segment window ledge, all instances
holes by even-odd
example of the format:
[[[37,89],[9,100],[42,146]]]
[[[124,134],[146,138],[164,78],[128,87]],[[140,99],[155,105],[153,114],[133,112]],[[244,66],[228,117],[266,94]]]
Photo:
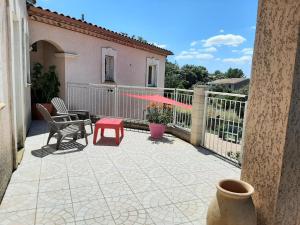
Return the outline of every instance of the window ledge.
[[[106,81],[102,84],[115,85],[116,85],[116,82],[114,81]]]
[[[5,104],[0,102],[0,111],[5,108],[6,105]]]

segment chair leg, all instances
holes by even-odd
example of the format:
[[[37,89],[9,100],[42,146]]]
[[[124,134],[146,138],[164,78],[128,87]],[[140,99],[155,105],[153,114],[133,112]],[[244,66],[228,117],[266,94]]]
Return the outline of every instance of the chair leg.
[[[90,126],[91,128],[91,134],[93,134],[93,127],[91,122]]]
[[[49,144],[50,140],[54,134],[55,133],[50,131],[47,141],[47,146]]]
[[[85,137],[86,145],[88,145],[88,141],[87,134],[85,134]]]
[[[95,126],[95,129],[93,137],[93,143],[95,146],[97,139],[99,127]]]
[[[73,140],[76,141],[78,137],[78,134],[77,133],[73,135]]]
[[[59,135],[57,140],[56,149],[58,150],[61,143],[64,137],[64,136]]]

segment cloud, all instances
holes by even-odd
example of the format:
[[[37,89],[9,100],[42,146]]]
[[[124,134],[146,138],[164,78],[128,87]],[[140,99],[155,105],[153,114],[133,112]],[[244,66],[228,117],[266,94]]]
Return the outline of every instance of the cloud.
[[[250,27],[250,29],[255,30],[256,28],[256,26],[254,25]]]
[[[203,45],[204,47],[219,46],[225,45],[226,46],[231,46],[236,47],[240,45],[244,42],[246,41],[246,39],[240,35],[228,34],[222,35],[224,34],[220,35],[213,36],[205,40],[202,40]]]
[[[247,64],[251,62],[252,60],[252,56],[248,55],[243,55],[243,56],[236,58],[224,58],[223,61],[224,62],[238,64]]]
[[[220,29],[219,31],[220,33],[224,33],[224,29]]]
[[[181,52],[177,55],[175,57],[176,60],[184,60],[191,59],[208,60],[212,59],[215,57],[212,54],[208,53],[204,53],[198,50],[194,50],[194,51],[189,50],[187,51],[183,51]]]
[[[190,44],[191,48],[192,47],[198,44],[198,41],[192,41]]]
[[[168,46],[165,44],[159,44],[155,42],[152,42],[154,43],[150,43],[160,48],[165,48]]]
[[[210,47],[208,48],[199,49],[199,51],[206,52],[211,52],[209,53],[215,52],[218,50],[214,47]]]
[[[240,51],[245,55],[252,55],[253,53],[253,48],[245,48]]]
[[[240,53],[244,55],[252,55],[253,53],[253,48],[244,48],[240,50],[235,49],[231,51],[234,53]]]

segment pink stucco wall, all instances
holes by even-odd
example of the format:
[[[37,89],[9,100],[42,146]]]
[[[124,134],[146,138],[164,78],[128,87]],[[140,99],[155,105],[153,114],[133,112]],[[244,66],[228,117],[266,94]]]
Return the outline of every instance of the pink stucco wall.
[[[117,78],[116,83],[119,85],[144,86],[146,85],[146,60],[149,56],[159,60],[159,73],[157,79],[157,87],[164,87],[165,61],[165,57],[145,51],[129,47],[87,35],[34,21],[29,21],[30,37],[30,44],[37,42],[35,41],[44,40],[49,41],[64,52],[78,54],[78,57],[65,57],[65,83],[69,82],[86,83],[101,83],[101,66],[102,48],[111,48],[117,51]]]

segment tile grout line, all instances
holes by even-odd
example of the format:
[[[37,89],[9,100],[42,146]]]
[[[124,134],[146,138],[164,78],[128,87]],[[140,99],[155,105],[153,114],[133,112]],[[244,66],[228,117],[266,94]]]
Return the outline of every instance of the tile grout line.
[[[69,173],[66,160],[66,156],[64,154],[64,160],[67,174],[67,178],[68,182],[69,192],[71,200],[72,210],[73,214],[74,224],[76,224],[75,213],[73,202],[71,191],[70,183],[69,174]]]
[[[40,171],[39,173],[38,188],[37,194],[36,207],[35,212],[34,225],[36,225],[37,215],[38,208],[39,194],[40,184],[41,174],[43,162],[42,158],[43,159],[42,157],[41,159]],[[43,141],[42,146],[44,146],[45,142],[45,141],[46,136],[44,132],[43,137]],[[42,155],[43,157],[44,150],[43,148],[42,151]]]
[[[108,204],[107,200],[101,188],[100,183],[99,183],[97,178],[96,175],[94,168],[91,166],[91,163],[89,157],[87,157],[87,159],[91,168],[93,172],[93,176],[95,177],[97,184],[97,185],[101,192],[103,196],[103,198],[105,201],[106,207],[109,209],[110,215],[113,220],[114,224],[116,224],[116,222],[114,218],[110,208]]]
[[[112,159],[108,156],[109,157],[112,162],[112,163],[114,166],[118,171],[123,178],[125,182],[130,189],[137,200],[142,207],[146,214],[147,215],[148,215],[151,220],[154,224],[156,224],[152,218],[149,214],[144,206],[141,201],[137,198],[136,194],[128,183],[125,177],[120,173],[120,169],[118,169],[113,161],[114,160],[111,160]],[[126,152],[124,153],[128,156],[126,157],[132,158],[130,157],[129,156]],[[134,162],[137,166],[140,170],[141,169],[138,165]],[[148,177],[146,173],[145,175]],[[138,209],[137,211],[139,211]]]

